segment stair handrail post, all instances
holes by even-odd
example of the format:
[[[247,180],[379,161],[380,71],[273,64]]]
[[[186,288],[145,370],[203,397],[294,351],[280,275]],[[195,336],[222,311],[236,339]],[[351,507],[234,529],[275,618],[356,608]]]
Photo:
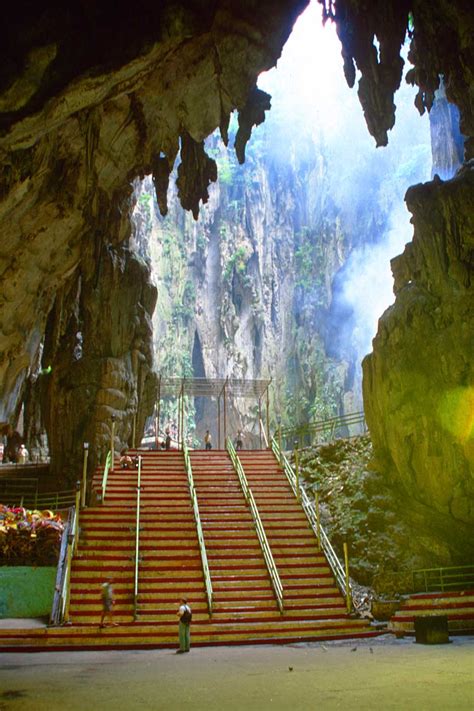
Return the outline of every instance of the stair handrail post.
[[[190,494],[192,501],[198,539],[200,550],[203,573],[208,603],[209,615],[212,616],[213,608],[213,591],[204,537],[200,517],[199,508],[192,470],[188,447],[184,439],[183,440],[182,447],[185,467],[187,475]]]
[[[89,451],[89,443],[84,441],[83,446],[83,462],[82,483],[81,506],[83,508],[85,507],[86,503],[87,475],[87,467]]]
[[[139,545],[140,523],[141,484],[141,474],[142,458],[140,455],[138,459],[137,484],[136,489],[137,496],[136,513],[135,549],[135,559],[134,582],[134,620],[136,620],[138,612],[137,610],[138,606],[138,577],[139,555]]]
[[[345,574],[343,565],[336,554],[322,525],[320,523],[320,529],[321,547],[332,571],[336,582],[343,595],[346,595],[347,585],[351,591],[350,583]],[[316,518],[314,509],[303,487],[301,490],[301,504],[310,525],[317,538]],[[297,497],[296,476],[284,452],[281,452],[281,461],[282,467],[295,498]],[[277,444],[274,438],[272,441],[273,452],[278,460]]]
[[[113,471],[114,470],[115,448],[115,423],[116,419],[115,415],[111,415],[111,441],[110,445],[111,459],[110,469]]]
[[[226,442],[227,450],[232,462],[235,471],[239,479],[247,504],[249,505],[258,539],[261,547],[263,556],[265,561],[280,612],[284,614],[284,589],[265,531],[253,494],[251,490],[244,470],[230,437],[228,437]]]
[[[105,500],[106,490],[109,470],[111,469],[112,453],[110,450],[107,454],[104,469],[101,488],[101,503],[103,504]]]
[[[74,536],[74,542],[73,555],[75,555],[77,551],[78,542],[79,536],[79,512],[80,508],[81,486],[81,480],[76,481],[75,505],[76,513],[75,517]]]
[[[56,574],[54,595],[52,608],[50,616],[50,624],[55,625],[60,624],[63,620],[63,608],[65,589],[65,581],[67,573],[67,552],[69,536],[72,524],[73,509],[69,508],[68,517],[62,534]]]
[[[317,532],[317,536],[318,548],[321,549],[321,537],[320,518],[319,495],[318,486],[316,485],[314,490],[315,508],[316,520]]]
[[[68,535],[66,563],[66,572],[64,584],[64,605],[62,618],[64,623],[69,623],[70,592],[70,584],[73,550],[75,543],[75,536],[74,531],[76,526],[75,519],[71,531]],[[77,508],[74,515],[77,516]]]
[[[344,556],[345,570],[346,596],[346,600],[347,612],[350,614],[352,610],[352,603],[350,586],[349,573],[349,568],[348,549],[347,542],[344,542],[343,545]]]
[[[295,440],[294,445],[294,456],[295,468],[296,484],[297,500],[300,504],[301,501],[300,482],[299,457],[299,451],[298,440]]]
[[[278,422],[278,439],[279,459],[281,465],[282,457],[282,437],[281,424],[281,420],[279,417]]]
[[[260,422],[260,430],[265,444],[265,448],[268,449],[269,445],[269,443],[265,429],[265,427],[262,419]]]
[[[270,435],[270,407],[269,390],[269,386],[272,380],[271,378],[270,382],[267,386],[266,391],[266,448],[269,449]]]

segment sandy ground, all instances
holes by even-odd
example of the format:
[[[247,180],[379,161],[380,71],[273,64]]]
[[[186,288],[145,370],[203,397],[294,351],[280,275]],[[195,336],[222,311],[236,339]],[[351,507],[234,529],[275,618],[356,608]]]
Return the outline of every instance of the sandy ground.
[[[375,639],[278,646],[260,646],[193,648],[189,654],[177,655],[172,650],[0,654],[0,711],[53,711],[64,709],[68,711],[139,709],[179,711],[183,709],[216,711],[251,710],[307,710],[358,709],[383,711],[389,709],[428,711],[455,709],[459,711],[474,709],[474,637],[457,637],[448,645],[427,646],[416,644],[410,639],[396,640],[389,635]]]

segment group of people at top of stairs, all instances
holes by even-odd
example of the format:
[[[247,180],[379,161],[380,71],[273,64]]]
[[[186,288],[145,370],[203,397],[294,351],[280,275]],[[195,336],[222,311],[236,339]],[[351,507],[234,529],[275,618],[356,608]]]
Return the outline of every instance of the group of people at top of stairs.
[[[157,443],[158,449],[164,450],[179,449],[177,438],[179,436],[171,430],[169,426],[165,430],[165,438],[158,438]],[[211,431],[207,429],[204,436],[204,444],[205,450],[210,450],[213,448]],[[236,450],[242,450],[244,437],[241,429],[238,431],[234,442]],[[125,450],[125,449],[121,451],[121,456]],[[122,467],[126,469],[130,467]]]
[[[130,455],[127,447],[123,447],[120,451],[119,465],[121,469],[138,469],[138,456],[133,457]],[[172,449],[172,440],[169,427],[165,429],[166,438],[160,444],[160,449],[168,450]],[[205,433],[204,440],[205,450],[212,450],[212,436],[208,428]],[[239,430],[235,439],[235,447],[237,451],[243,450],[243,434],[241,430]]]
[[[188,603],[187,598],[184,597],[180,599],[180,604],[176,614],[178,618],[178,633],[179,645],[178,654],[185,653],[190,651],[190,627],[192,619],[192,610]],[[110,625],[117,626],[112,620],[113,614],[113,607],[115,603],[115,597],[111,581],[107,580],[102,584],[101,589],[102,613],[100,624],[101,628],[107,627],[106,622],[108,620]]]
[[[236,437],[235,442],[235,447],[237,451],[243,450],[243,434],[241,430],[239,430]],[[212,450],[212,437],[209,429],[207,429],[204,437],[205,449],[208,450]]]

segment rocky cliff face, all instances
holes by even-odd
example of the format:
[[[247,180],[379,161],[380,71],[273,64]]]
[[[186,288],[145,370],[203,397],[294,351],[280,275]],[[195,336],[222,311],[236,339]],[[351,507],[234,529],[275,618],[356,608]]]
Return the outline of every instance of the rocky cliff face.
[[[464,138],[460,132],[459,121],[459,108],[447,101],[444,83],[436,93],[435,101],[429,115],[432,147],[432,178],[436,175],[444,180],[450,179],[462,165],[464,153]]]
[[[211,149],[224,177],[211,191],[210,199],[197,224],[183,217],[176,200],[170,199],[170,215],[164,220],[157,219],[149,184],[141,185],[136,212],[138,219],[137,239],[149,229],[151,253],[158,284],[158,303],[154,318],[157,358],[163,375],[251,378],[273,378],[272,390],[275,398],[272,409],[289,421],[333,414],[342,407],[342,393],[351,389],[351,382],[343,387],[349,365],[330,360],[325,353],[324,329],[321,325],[331,301],[331,281],[356,235],[341,225],[341,217],[333,219],[338,211],[331,203],[327,211],[320,207],[330,199],[324,184],[327,179],[327,168],[321,154],[314,153],[316,167],[309,162],[305,168],[269,164],[250,149],[245,168],[239,168],[216,137]],[[231,419],[231,428],[257,432],[255,402],[241,401]],[[205,429],[211,411],[207,408],[200,412],[198,430]],[[318,273],[317,285],[311,278]]]
[[[474,169],[468,165],[453,179],[445,183],[437,179],[430,183],[413,187],[406,193],[407,204],[413,215],[414,237],[401,256],[392,261],[397,302],[383,314],[374,344],[374,352],[364,360],[364,396],[367,420],[373,440],[379,470],[385,472],[390,482],[397,483],[410,511],[415,506],[425,511],[425,517],[437,520],[441,536],[450,542],[451,550],[445,557],[466,560],[472,553],[472,527],[474,523],[474,455],[473,406],[474,301],[473,294],[474,214]]]
[[[169,195],[170,215],[160,220],[150,179],[139,186],[135,214],[135,240],[142,248],[148,243],[158,287],[158,303],[154,318],[155,344],[161,374],[218,377],[272,378],[272,418],[280,414],[284,426],[361,409],[360,355],[349,303],[343,303],[340,291],[341,282],[350,278],[347,259],[357,251],[385,242],[396,200],[414,175],[427,176],[422,135],[399,146],[397,153],[374,157],[365,147],[353,149],[353,167],[330,159],[336,152],[333,140],[315,139],[312,135],[292,137],[281,123],[271,120],[258,131],[247,151],[246,165],[240,166],[216,135],[210,140],[208,150],[217,162],[221,179],[210,191],[210,199],[197,223],[183,216],[174,192]],[[233,428],[257,433],[255,402],[240,402],[232,418]],[[197,423],[200,434],[215,420],[208,409],[200,410]],[[292,158],[289,163],[276,147],[283,144]]]
[[[1,132],[0,221],[2,236],[1,297],[0,422],[16,419],[23,397],[26,378],[38,362],[41,347],[49,354],[45,365],[52,367],[51,386],[45,389],[45,409],[54,461],[62,462],[67,453],[62,448],[72,443],[74,451],[68,455],[72,467],[79,465],[83,437],[94,431],[96,418],[105,437],[106,420],[113,411],[121,415],[118,442],[125,442],[130,431],[130,416],[141,387],[134,360],[146,361],[146,372],[152,367],[148,320],[152,304],[137,282],[135,297],[118,295],[129,279],[148,280],[146,271],[126,247],[130,231],[132,179],[150,172],[164,208],[169,172],[179,151],[181,155],[180,201],[196,214],[201,197],[205,201],[209,182],[216,179],[215,164],[205,156],[201,141],[219,125],[225,136],[229,113],[238,106],[245,135],[250,134],[253,107],[266,98],[253,89],[258,73],[274,63],[298,13],[306,3],[293,1],[256,7],[231,3],[146,3],[137,11],[124,1],[116,4],[112,13],[77,5],[66,7],[29,6],[25,11],[11,4],[5,13],[3,27],[12,32],[2,44],[0,119]],[[77,321],[84,321],[84,356],[76,362],[69,346],[63,354],[62,336],[73,341]],[[67,404],[56,417],[54,397]],[[93,446],[105,447],[103,436],[92,437]],[[76,415],[65,424],[63,417],[76,408]],[[52,428],[68,430],[54,434]],[[86,369],[89,357],[94,365]]]

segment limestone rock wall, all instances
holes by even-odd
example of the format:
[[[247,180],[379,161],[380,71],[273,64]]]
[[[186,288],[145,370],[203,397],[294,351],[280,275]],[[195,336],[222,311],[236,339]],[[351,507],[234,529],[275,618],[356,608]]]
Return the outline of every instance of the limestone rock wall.
[[[135,238],[139,245],[147,238],[158,289],[158,300],[154,318],[154,339],[160,371],[164,375],[251,378],[272,378],[272,428],[276,427],[276,415],[282,415],[284,425],[332,415],[363,406],[351,361],[329,357],[326,341],[334,277],[349,253],[362,239],[375,239],[375,211],[380,227],[388,216],[362,201],[351,211],[348,201],[336,204],[330,194],[334,176],[321,147],[307,141],[305,157],[293,158],[291,165],[275,162],[271,152],[249,146],[245,167],[236,165],[221,142],[214,136],[211,150],[224,177],[210,191],[210,199],[197,223],[183,215],[172,191],[169,197],[170,211],[166,219],[159,219],[149,180],[140,185],[134,217],[136,223]],[[236,410],[230,414],[230,430],[258,434],[255,399],[236,403]],[[198,435],[215,426],[216,410],[207,406],[197,414]],[[266,144],[268,137],[259,135],[259,144]],[[354,212],[358,212],[358,221],[352,220]]]
[[[151,348],[151,319],[156,299],[156,289],[149,281],[149,266],[126,247],[121,246],[105,251],[101,259],[101,277],[98,282],[83,275],[78,279],[73,277],[65,288],[60,291],[48,319],[42,362],[46,371],[51,365],[51,372],[41,376],[43,409],[50,447],[53,454],[52,469],[59,477],[70,481],[80,468],[83,442],[90,442],[91,464],[104,459],[110,446],[112,417],[116,418],[116,450],[125,442],[132,446],[133,424],[136,414],[136,432],[142,431],[146,416],[153,408],[156,392],[156,376],[152,369],[154,360]]]
[[[124,2],[115,3],[112,13],[98,7],[31,5],[23,11],[20,6],[10,5],[3,16],[3,28],[11,32],[1,45],[0,80],[0,233],[2,237],[0,272],[0,422],[15,420],[22,401],[26,379],[37,361],[47,331],[45,350],[54,353],[52,383],[45,396],[52,457],[63,462],[71,443],[82,439],[90,413],[106,406],[124,413],[130,412],[131,393],[126,389],[121,402],[109,403],[102,391],[118,388],[136,366],[125,362],[133,351],[152,351],[141,340],[138,348],[124,341],[109,325],[121,320],[135,332],[135,306],[129,298],[121,299],[118,271],[127,272],[128,267],[107,266],[107,254],[115,263],[119,245],[129,240],[132,184],[135,176],[153,172],[163,210],[169,173],[180,149],[182,161],[180,192],[182,203],[196,214],[200,200],[205,199],[209,182],[216,179],[214,163],[205,157],[201,140],[220,125],[225,136],[227,116],[237,106],[247,127],[252,110],[252,91],[258,73],[274,64],[295,18],[306,3],[288,0],[260,6],[223,1],[216,4],[178,2],[144,3],[139,10]],[[62,356],[62,337],[72,341],[79,284],[83,295],[83,319],[98,352],[87,352],[77,365],[69,363],[70,349]],[[62,402],[67,388],[74,390],[62,415],[73,412],[83,423],[72,429],[67,418],[55,417],[53,396]],[[136,270],[132,256],[129,268],[136,279],[147,280],[146,270]],[[97,317],[96,299],[101,292],[102,306],[111,321]],[[106,367],[104,358],[118,359]],[[86,367],[87,358],[94,359],[94,366]],[[103,279],[109,268],[111,280]],[[55,437],[51,428],[61,428]],[[117,261],[128,260],[123,253]]]
[[[445,554],[446,562],[451,558],[465,560],[474,554],[472,545],[474,526],[474,438],[473,423],[474,401],[474,299],[473,276],[474,239],[474,167],[469,164],[452,180],[445,182],[438,180],[411,188],[406,197],[408,207],[413,214],[414,236],[404,253],[392,261],[397,301],[380,319],[373,352],[364,361],[364,398],[367,420],[372,437],[379,470],[384,472],[391,483],[399,486],[401,495],[407,502],[407,515],[416,506],[425,512],[425,517],[438,520],[439,534],[451,543],[451,551]]]

